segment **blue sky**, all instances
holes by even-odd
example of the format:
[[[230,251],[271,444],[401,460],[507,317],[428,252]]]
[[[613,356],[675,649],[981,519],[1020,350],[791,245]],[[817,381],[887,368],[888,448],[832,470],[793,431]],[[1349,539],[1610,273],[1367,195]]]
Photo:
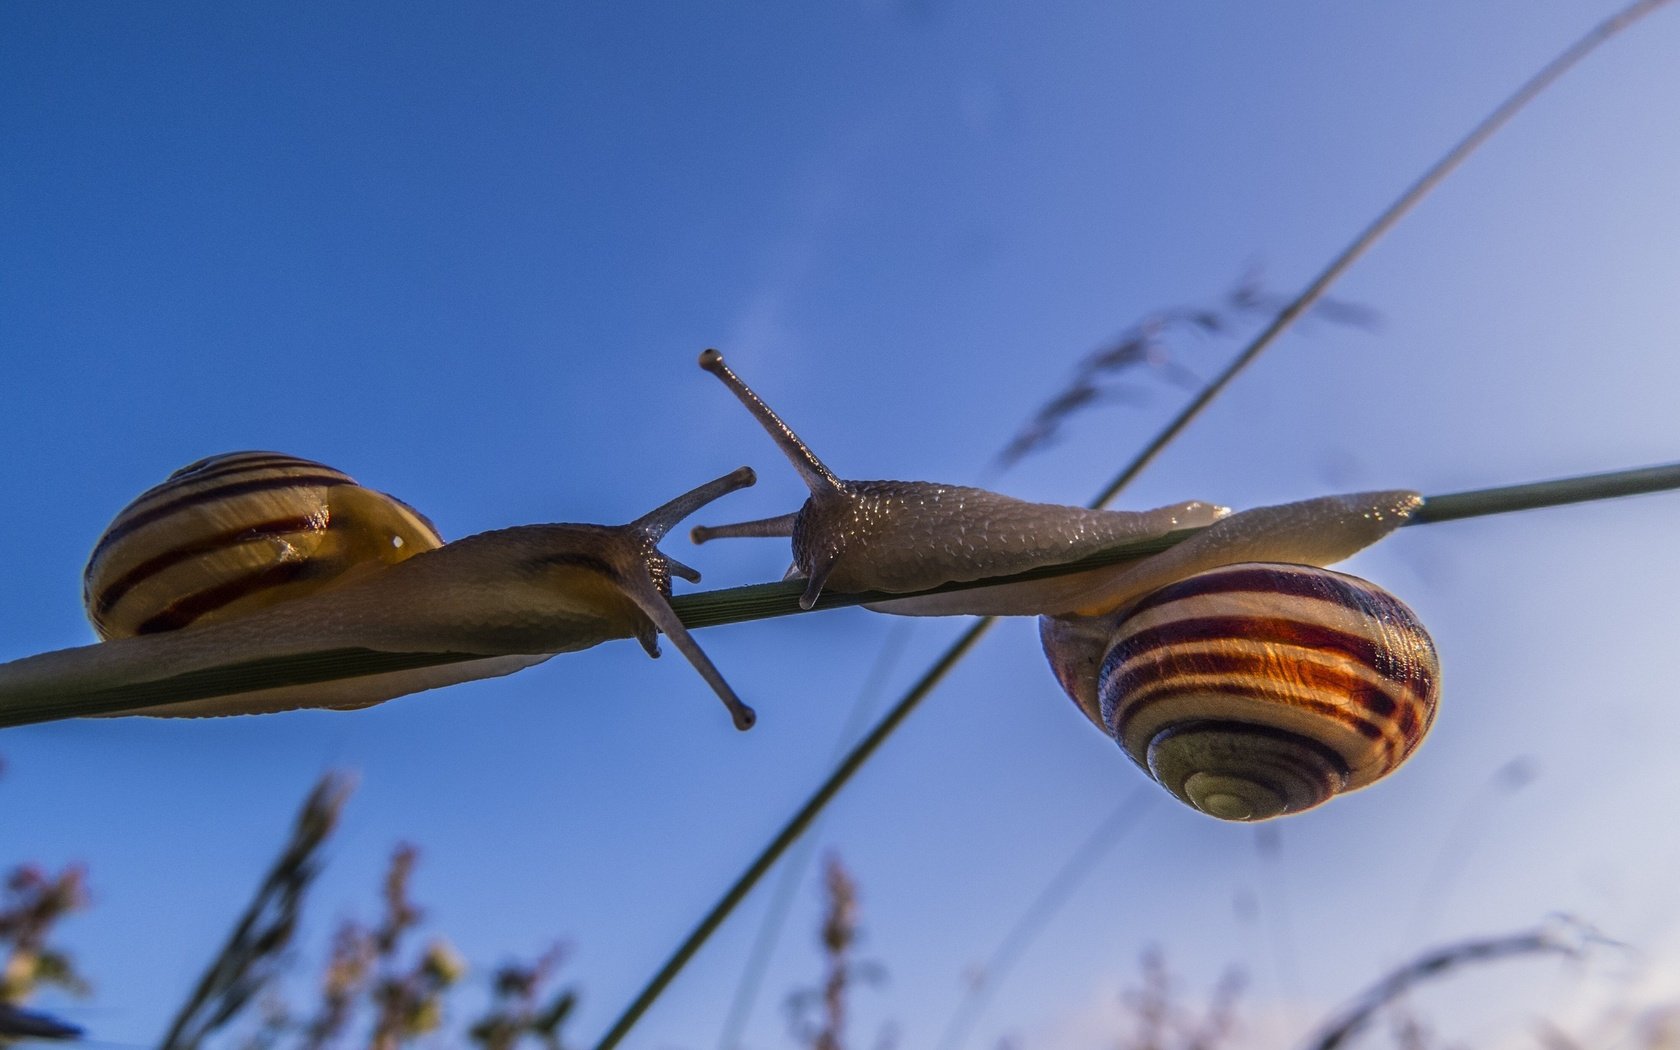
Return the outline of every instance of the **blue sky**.
[[[86,552],[121,504],[183,463],[223,450],[270,447],[326,461],[425,510],[448,537],[531,521],[622,521],[744,462],[762,479],[703,520],[780,514],[803,498],[797,479],[737,404],[693,362],[714,344],[839,474],[976,482],[1028,498],[1081,503],[1167,417],[1181,393],[1145,379],[1140,400],[1081,418],[1058,447],[999,477],[990,458],[1080,359],[1152,308],[1215,299],[1256,263],[1273,289],[1292,292],[1482,113],[1614,5],[1597,0],[1162,5],[876,2],[795,8],[773,5],[6,5],[0,9],[0,427],[6,610],[0,617],[6,658],[92,640],[77,599]],[[63,928],[99,993],[64,1010],[115,1043],[153,1039],[249,893],[308,784],[331,768],[362,777],[303,939],[309,959],[339,916],[370,913],[376,877],[396,840],[423,846],[416,896],[478,970],[566,939],[585,998],[574,1036],[597,1034],[764,839],[819,780],[880,649],[909,630],[878,710],[961,628],[846,611],[703,631],[699,640],[761,718],[739,735],[686,664],[614,643],[504,679],[406,698],[372,710],[204,721],[87,720],[0,733],[0,861],[87,862],[97,906]],[[1160,799],[1022,961],[969,1044],[1067,1045],[1111,1004],[1144,945],[1158,942],[1196,990],[1233,962],[1250,970],[1252,1010],[1286,1033],[1422,946],[1574,912],[1638,948],[1640,994],[1680,994],[1674,777],[1672,496],[1409,530],[1350,563],[1416,608],[1443,651],[1445,694],[1438,727],[1415,760],[1382,785],[1276,826],[1280,849]],[[1241,506],[1374,486],[1437,492],[1680,459],[1673,332],[1680,329],[1680,97],[1674,74],[1680,19],[1669,10],[1612,44],[1540,100],[1351,273],[1336,293],[1381,312],[1374,332],[1313,323],[1284,340],[1136,484],[1128,506],[1204,498]],[[1060,697],[1025,621],[995,632],[848,790],[818,833],[860,880],[867,945],[892,978],[857,1001],[861,1032],[893,1018],[907,1046],[930,1044],[959,999],[963,971],[987,955],[1061,861],[1142,780]],[[712,1046],[767,895],[761,891],[665,997],[630,1045]],[[1466,980],[1502,1010],[1463,1013],[1482,1041],[1538,1009],[1584,1020],[1606,993],[1588,976],[1535,966]],[[806,884],[748,1043],[780,1045],[782,990],[816,980],[814,881]],[[722,586],[779,576],[788,554],[771,542],[690,547],[678,536],[666,548]],[[1207,376],[1232,345],[1188,341],[1174,360]],[[1520,793],[1485,787],[1514,758],[1539,773]]]

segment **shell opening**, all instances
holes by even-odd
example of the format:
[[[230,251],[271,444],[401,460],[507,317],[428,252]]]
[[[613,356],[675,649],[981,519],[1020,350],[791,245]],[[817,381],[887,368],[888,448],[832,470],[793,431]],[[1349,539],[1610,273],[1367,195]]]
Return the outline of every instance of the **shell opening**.
[[[1153,776],[1174,795],[1197,810],[1223,821],[1257,821],[1306,810],[1324,802],[1347,787],[1348,769],[1338,754],[1320,743],[1302,735],[1267,726],[1227,721],[1190,722],[1163,730],[1149,742],[1146,761]]]

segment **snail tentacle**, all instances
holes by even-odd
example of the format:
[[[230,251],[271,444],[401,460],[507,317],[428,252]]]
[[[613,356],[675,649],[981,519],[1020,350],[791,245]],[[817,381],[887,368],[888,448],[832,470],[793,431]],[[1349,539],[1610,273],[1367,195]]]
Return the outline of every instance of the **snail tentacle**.
[[[783,515],[720,526],[694,526],[691,530],[691,541],[696,544],[702,544],[714,539],[731,538],[778,538],[791,537],[799,515],[797,511]]]
[[[750,466],[742,466],[727,474],[686,492],[663,504],[632,522],[626,527],[645,534],[656,543],[682,520],[723,496],[756,485],[756,474]]]
[[[729,711],[736,728],[743,731],[752,728],[756,721],[756,714],[753,709],[742,702],[698,645],[670,607],[667,597],[648,579],[636,579],[625,589],[651,623],[670,640],[711,687]],[[650,637],[642,642],[652,658],[659,655],[657,643]]]
[[[698,357],[701,368],[718,377],[763,426],[803,479],[813,494],[839,490],[842,486],[840,479],[826,466],[784,421],[728,368],[720,352],[714,349],[707,349]]]

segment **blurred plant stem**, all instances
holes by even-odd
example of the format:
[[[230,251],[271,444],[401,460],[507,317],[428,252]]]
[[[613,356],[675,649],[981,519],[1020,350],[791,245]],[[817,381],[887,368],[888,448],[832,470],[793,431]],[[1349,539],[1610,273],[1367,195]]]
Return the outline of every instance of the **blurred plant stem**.
[[[85,869],[72,865],[53,877],[37,865],[23,864],[11,870],[0,894],[0,946],[10,945],[0,962],[0,1047],[16,1040],[75,1038],[82,1029],[47,1014],[23,1008],[30,998],[43,986],[57,986],[75,995],[87,995],[90,989],[69,954],[50,943],[59,920],[88,906]]]
[[[332,832],[352,789],[348,778],[328,774],[313,788],[296,820],[291,835],[226,942],[176,1016],[160,1045],[163,1050],[193,1050],[238,1014],[275,976],[296,928],[305,893],[319,871],[318,852]]]
[[[855,960],[856,947],[860,938],[858,894],[856,882],[837,857],[831,855],[826,860],[823,879],[824,909],[819,931],[824,963],[824,976],[819,986],[794,992],[788,1001],[791,1028],[796,1039],[810,1050],[844,1050],[851,990],[859,982],[880,979],[879,966]]]
[[[1336,1050],[1349,1044],[1381,1010],[1418,984],[1442,978],[1467,965],[1538,954],[1553,954],[1572,958],[1580,956],[1588,945],[1609,943],[1589,928],[1566,918],[1551,925],[1519,934],[1471,941],[1429,951],[1386,975],[1313,1036],[1305,1046],[1310,1050]]]
[[[366,1024],[365,1044],[372,1050],[394,1050],[434,1035],[444,1025],[446,998],[467,976],[468,966],[446,939],[434,936],[405,965],[403,947],[425,916],[410,896],[410,885],[420,852],[408,843],[396,846],[381,884],[382,917],[375,927],[347,919],[337,927],[318,990],[319,999],[308,1019],[291,1013],[274,980],[296,962],[288,950],[301,917],[306,891],[320,871],[319,852],[334,829],[351,789],[349,779],[330,775],[318,783],[305,802],[290,837],[228,941],[206,971],[160,1045],[165,1050],[199,1049],[255,1002],[261,1016],[240,1044],[248,1050],[325,1050],[352,1037],[352,1028]],[[556,946],[528,965],[510,962],[493,971],[489,1009],[465,1031],[466,1041],[488,1050],[510,1050],[529,1038],[550,1050],[563,1050],[560,1029],[577,1003],[576,991],[568,989],[545,999],[545,988],[563,956]]]
[[[974,623],[923,676],[900,701],[841,762],[839,766],[753,862],[695,928],[598,1045],[599,1050],[615,1047],[650,1005],[773,864],[802,833],[851,776],[885,740],[943,676],[987,631],[995,621],[987,617]]]
[[[990,956],[970,972],[967,988],[948,1021],[937,1045],[940,1050],[957,1050],[965,1043],[970,1029],[1027,948],[1109,850],[1137,824],[1157,796],[1151,784],[1141,784],[1111,811],[1095,831],[1061,864],[1037,896],[1015,920]]]

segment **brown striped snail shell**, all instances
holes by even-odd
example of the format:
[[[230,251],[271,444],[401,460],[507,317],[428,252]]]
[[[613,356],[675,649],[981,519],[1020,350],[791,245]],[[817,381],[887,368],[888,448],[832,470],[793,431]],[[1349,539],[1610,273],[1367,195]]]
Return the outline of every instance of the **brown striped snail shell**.
[[[1108,618],[1093,698],[1090,681],[1074,669],[1092,659],[1085,645],[1098,632],[1047,618],[1042,633],[1053,668],[1080,709],[1117,741],[1129,757],[1182,801],[1220,820],[1259,820],[1309,809],[1342,792],[1366,786],[1397,768],[1414,751],[1434,720],[1440,670],[1434,644],[1414,613],[1387,591],[1353,576],[1305,565],[1241,563],[1202,572],[1162,587]]]
[[[663,633],[706,679],[743,730],[755,720],[688,633],[668,603],[673,575],[697,582],[700,574],[658,550],[657,544],[674,524],[710,502],[756,481],[745,466],[686,493],[626,525],[550,524],[515,526],[444,543],[427,519],[398,499],[359,486],[344,473],[311,461],[272,452],[238,452],[200,459],[140,496],[119,515],[95,547],[84,577],[84,600],[104,644],[19,660],[0,668],[0,685],[25,691],[64,681],[107,683],[156,681],[269,659],[354,650],[443,656],[438,665],[232,694],[127,712],[161,716],[199,716],[272,712],[307,707],[353,709],[424,689],[506,673],[614,638],[635,637],[653,657]]]
[[[426,518],[395,497],[358,486],[350,476],[323,464],[275,452],[246,451],[210,456],[182,468],[132,501],[107,528],[96,545],[84,573],[84,606],[100,637],[108,639],[159,632],[224,619],[333,587],[443,544],[442,538]]]

